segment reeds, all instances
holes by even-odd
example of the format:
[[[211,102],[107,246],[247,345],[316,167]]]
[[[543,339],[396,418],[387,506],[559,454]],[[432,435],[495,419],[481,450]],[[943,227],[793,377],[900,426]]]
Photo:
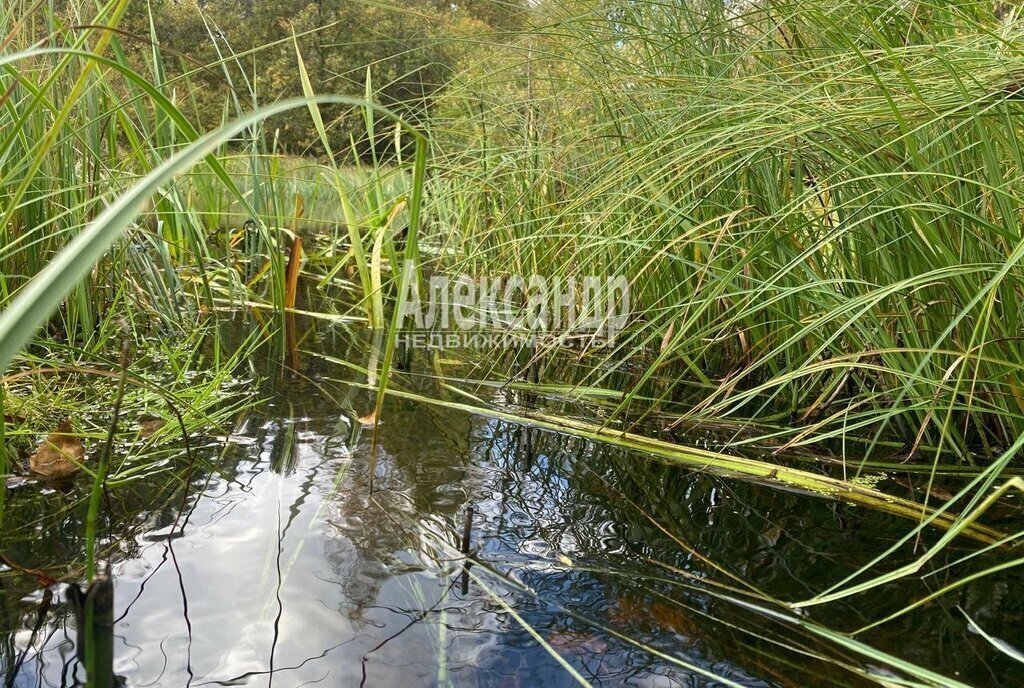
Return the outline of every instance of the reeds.
[[[353,170],[340,155],[337,165],[318,165],[309,177],[278,156],[260,126],[278,113],[316,111],[318,104],[351,107],[383,122],[389,114],[362,97],[320,96],[277,101],[251,110],[225,115],[221,126],[203,134],[192,124],[179,94],[189,75],[169,80],[155,28],[145,55],[126,50],[115,28],[127,2],[116,0],[72,22],[52,8],[22,3],[0,13],[0,38],[9,49],[0,56],[0,356],[3,414],[0,418],[0,474],[6,479],[17,470],[17,453],[66,416],[75,416],[74,437],[107,438],[102,451],[90,440],[83,467],[92,483],[82,551],[83,566],[66,561],[67,576],[91,578],[109,551],[105,541],[110,494],[141,480],[187,496],[196,460],[190,449],[190,436],[224,427],[257,398],[240,384],[250,357],[265,341],[275,344],[277,361],[297,367],[294,316],[304,276],[335,292],[352,256],[339,239],[345,234],[373,244],[377,294],[363,293],[342,309],[344,319],[371,301],[378,306],[365,319],[372,325],[383,325],[382,261],[395,259],[391,234],[408,202],[419,208],[426,146],[419,144],[417,185],[400,161],[377,170]],[[242,310],[253,329],[231,346],[210,314]],[[163,445],[143,437],[138,425],[156,412],[159,436],[178,439]],[[303,237],[306,199],[318,214]],[[322,187],[330,188],[334,200],[324,205]],[[0,490],[0,527],[3,523],[5,490]],[[399,121],[409,137],[422,135]],[[415,246],[414,230],[403,251]],[[18,535],[4,532],[8,544]]]
[[[635,314],[634,326],[613,351],[591,357],[593,373],[575,381],[593,386],[621,386],[611,378],[628,361],[644,370],[628,379],[618,415],[670,414],[680,421],[790,419],[773,437],[795,447],[831,440],[854,443],[868,456],[891,438],[943,449],[970,463],[976,454],[997,455],[1024,431],[1020,332],[1022,164],[1018,135],[1022,103],[1007,87],[1024,68],[1017,15],[998,19],[988,3],[776,2],[639,3],[609,14],[597,2],[548,7],[553,23],[466,74],[445,96],[451,120],[437,123],[436,139],[447,142],[444,174],[435,175],[432,210],[459,262],[446,268],[558,275],[628,275]]]
[[[387,333],[375,380],[378,419],[391,381],[403,281],[418,279],[423,254],[434,269],[489,274],[626,275],[636,317],[611,350],[585,352],[570,366],[561,351],[541,352],[546,384],[521,385],[534,391],[577,390],[605,425],[453,404],[687,464],[821,493],[921,521],[893,548],[834,586],[788,604],[794,610],[868,592],[919,570],[959,534],[996,548],[1012,546],[1020,534],[994,531],[979,520],[994,502],[1022,485],[1011,473],[1024,442],[1024,350],[1019,303],[1024,293],[1020,124],[1023,25],[1015,12],[997,15],[988,1],[911,2],[763,0],[759,2],[541,3],[535,9],[537,28],[466,69],[441,97],[427,133],[375,105],[371,74],[359,98],[316,94],[296,48],[304,97],[245,108],[229,103],[220,127],[202,135],[186,115],[188,75],[169,80],[155,28],[146,59],[128,53],[112,30],[127,2],[114,0],[73,24],[24,1],[0,14],[0,215],[0,364],[25,366],[2,380],[5,412],[13,382],[58,372],[117,380],[118,319],[128,319],[139,358],[154,360],[151,332],[193,337],[207,312],[251,308],[260,338],[286,334],[304,276],[323,289],[344,288],[352,304],[329,306]],[[784,465],[697,450],[641,435],[655,421],[665,430],[714,422],[738,432],[729,445],[761,444],[783,453],[812,445],[854,456],[849,477],[901,444],[931,472],[970,465],[970,482],[945,503],[918,505]],[[165,386],[128,375],[126,392],[182,402],[191,428],[226,422],[220,394],[245,352],[223,352],[217,339],[205,387],[185,373],[201,365],[185,350],[159,360],[173,369]],[[264,121],[285,112],[308,113],[329,159],[302,164],[278,156]],[[344,105],[362,114],[371,164],[332,149],[320,105]],[[884,562],[930,524],[947,532],[912,564],[889,570]],[[118,464],[92,474],[98,490],[157,475],[160,466]],[[870,655],[871,650],[842,634],[808,625],[807,630]],[[383,164],[375,150],[380,138],[394,139],[397,157]],[[216,68],[242,70],[242,59],[224,51]],[[0,420],[0,442],[29,432]],[[489,377],[504,384],[513,372],[498,366]],[[929,672],[912,666],[908,673],[933,683]],[[378,131],[383,115],[395,130]]]
[[[793,453],[813,451],[840,459],[849,480],[872,461],[909,462],[931,474],[925,501],[938,512],[916,515],[922,524],[957,511],[950,531],[913,563],[885,568],[896,551],[919,536],[922,525],[848,577],[792,606],[806,608],[854,595],[879,595],[884,584],[918,573],[966,527],[982,524],[987,508],[1022,488],[1014,473],[1024,441],[1024,360],[1019,303],[1024,290],[1023,199],[1019,80],[1024,66],[1020,12],[995,13],[990,2],[763,1],[740,3],[689,1],[614,5],[592,2],[545,4],[536,31],[466,70],[446,93],[432,132],[439,148],[429,195],[441,270],[476,274],[623,275],[629,279],[634,319],[612,348],[569,354],[554,347],[538,353],[544,383],[515,383],[540,395],[558,393],[598,415],[599,423],[521,413],[524,422],[727,471],[732,452],[692,453],[684,428],[720,427],[716,437],[727,450],[753,445],[775,452],[763,475],[775,481]],[[973,475],[950,499],[929,496],[936,472],[967,466]],[[511,371],[489,360],[464,379],[447,378],[448,386],[506,382]],[[1021,532],[997,536],[999,548],[1014,548]],[[676,437],[678,445],[639,436],[654,430]],[[985,548],[957,563],[968,567],[992,549]],[[986,566],[981,577],[1021,562]]]

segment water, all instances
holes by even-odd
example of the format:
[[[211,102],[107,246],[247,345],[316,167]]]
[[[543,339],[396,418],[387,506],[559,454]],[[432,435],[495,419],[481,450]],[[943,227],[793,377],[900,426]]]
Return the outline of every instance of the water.
[[[117,554],[113,566],[117,602],[116,671],[129,686],[485,686],[498,688],[578,685],[578,680],[554,655],[590,684],[606,686],[871,686],[863,674],[890,675],[892,670],[815,638],[811,633],[734,602],[747,584],[781,600],[807,599],[889,547],[908,523],[843,504],[658,464],[639,455],[596,446],[577,438],[411,402],[389,402],[372,459],[371,433],[345,414],[369,411],[370,394],[338,382],[347,375],[338,367],[307,358],[304,379],[285,379],[267,386],[268,401],[229,437],[197,440],[197,462],[184,503],[173,482],[127,486],[115,492]],[[1023,668],[968,630],[961,608],[991,634],[1021,644],[1024,610],[1018,577],[1011,570],[959,590],[858,638],[974,686],[1020,686]],[[71,644],[74,623],[57,599],[34,634],[41,597],[28,576],[0,573],[0,674],[14,687],[76,685],[85,678]],[[11,491],[4,554],[24,565],[62,572],[81,559],[84,480],[66,494],[31,483]],[[926,579],[907,579],[878,594],[812,609],[807,619],[851,631],[902,607],[953,578],[946,573]],[[458,552],[467,505],[475,508],[470,543],[478,563],[466,572]],[[972,565],[975,571],[1008,558],[995,552]],[[493,392],[494,404],[523,403],[510,392]],[[911,560],[910,548],[892,562]]]

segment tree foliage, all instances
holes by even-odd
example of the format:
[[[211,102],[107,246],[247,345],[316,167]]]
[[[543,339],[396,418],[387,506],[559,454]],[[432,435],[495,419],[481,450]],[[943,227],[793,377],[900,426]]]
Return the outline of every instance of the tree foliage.
[[[375,99],[416,122],[429,111],[439,90],[447,83],[455,68],[470,52],[486,50],[522,26],[527,8],[527,0],[468,0],[460,4],[434,0],[406,0],[399,4],[335,0],[152,0],[135,4],[121,27],[131,36],[125,42],[138,60],[145,60],[154,35],[164,54],[176,56],[176,64],[168,66],[168,78],[196,104],[195,116],[203,127],[215,125],[224,117],[259,104],[302,94],[296,50],[300,51],[316,93],[363,95],[369,74]],[[268,132],[281,152],[300,154],[323,152],[309,120],[299,117],[281,117],[268,123]],[[354,143],[362,155],[370,154],[363,120],[358,113],[340,108],[324,109],[332,148],[342,151]]]

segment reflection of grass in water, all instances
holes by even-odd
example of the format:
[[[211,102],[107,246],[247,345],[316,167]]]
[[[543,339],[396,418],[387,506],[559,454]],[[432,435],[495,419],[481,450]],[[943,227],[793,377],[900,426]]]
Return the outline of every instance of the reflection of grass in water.
[[[112,453],[99,469],[84,467],[94,486],[90,495],[53,508],[43,499],[36,523],[52,523],[79,513],[87,500],[85,539],[61,540],[61,558],[44,563],[61,578],[92,574],[98,557],[117,545],[106,540],[121,523],[103,523],[101,513],[140,486],[179,494],[192,475],[194,458],[167,442],[177,431],[187,437],[222,426],[252,399],[226,401],[240,389],[230,384],[259,340],[283,335],[284,311],[297,301],[298,261],[288,277],[286,249],[295,247],[304,193],[324,217],[304,220],[312,226],[331,225],[335,231],[313,235],[306,246],[308,276],[349,284],[344,269],[354,258],[339,242],[340,206],[348,203],[346,236],[368,241],[375,248],[360,277],[373,270],[378,291],[385,257],[391,265],[407,248],[396,249],[391,232],[409,193],[416,208],[422,184],[410,189],[399,166],[377,172],[347,169],[343,161],[304,177],[293,161],[272,156],[259,130],[264,119],[283,112],[316,110],[312,97],[268,105],[202,136],[190,124],[164,75],[160,49],[155,43],[146,75],[138,73],[120,49],[117,34],[102,27],[116,24],[128,3],[118,0],[99,9],[93,20],[75,29],[36,3],[32,21],[19,21],[17,12],[0,16],[0,34],[20,45],[34,45],[39,30],[52,44],[73,46],[4,53],[0,60],[9,69],[0,76],[5,106],[0,117],[0,175],[5,179],[0,215],[3,238],[0,254],[0,364],[33,367],[5,376],[4,409],[18,408],[21,420],[0,420],[0,475],[10,473],[10,449],[54,428],[62,416],[73,416],[78,431],[99,442],[108,430],[115,433]],[[208,313],[243,306],[272,311],[270,319],[259,315],[253,332],[229,350],[216,334],[210,346],[199,347]],[[40,535],[13,532],[5,490],[0,497],[5,546],[15,549]],[[124,426],[154,413],[168,422],[147,438]],[[388,116],[367,100],[327,96],[319,100]],[[124,375],[124,395],[113,392],[121,375],[118,352],[124,342],[133,360]],[[238,236],[227,229],[235,214],[251,221]],[[325,206],[321,189],[331,185],[337,205]],[[382,325],[382,309],[366,309],[372,323]],[[156,511],[153,505],[132,504],[131,513]],[[121,424],[108,416],[120,402]],[[404,247],[415,247],[415,231],[409,231]],[[206,171],[189,177],[197,164]]]
[[[807,624],[800,608],[809,604],[825,603],[826,599],[780,601],[732,573],[725,572],[716,560],[716,554],[697,545],[681,531],[676,533],[671,525],[667,531],[660,517],[649,515],[650,527],[661,530],[661,534],[711,575],[707,578],[701,577],[699,589],[706,593],[707,589],[720,592],[729,604],[740,609],[738,618],[725,621],[738,632],[754,632],[748,624],[764,625],[764,620],[753,622],[742,615],[748,611],[770,618],[775,614],[784,612],[780,618],[785,628],[792,627],[806,633],[800,647],[809,648],[827,661],[836,662],[877,683],[884,683],[885,677],[864,668],[866,663],[877,662],[916,677],[927,685],[943,685],[935,673],[924,667],[915,667],[886,652],[832,630],[825,624]],[[434,392],[424,390],[421,380],[418,386],[422,393],[412,393],[393,386],[389,393],[399,397],[490,418],[501,419],[515,425],[539,428],[579,437],[605,445],[614,445],[649,457],[653,455],[668,462],[713,472],[736,476],[750,468],[749,476],[768,485],[779,485],[779,476],[784,474],[784,467],[747,460],[731,463],[739,457],[713,452],[704,452],[598,427],[551,414],[529,413],[486,405],[478,399],[473,405],[441,400],[442,390],[452,392],[466,383],[455,378],[435,380],[439,385]],[[909,565],[902,565],[908,554],[906,547],[915,537],[924,535],[925,524],[912,529],[899,540],[896,546],[890,546],[887,538],[879,542],[883,553],[878,561],[892,560],[896,568],[880,576],[873,564],[866,584],[835,588],[840,594],[827,596],[831,601],[876,588],[882,584],[904,578],[942,553],[952,537],[949,532],[938,536],[938,543]],[[671,494],[640,492],[634,495],[620,495],[618,500],[644,513],[655,505],[678,498]],[[893,508],[896,503],[889,496],[862,485],[838,481],[842,488],[860,495],[876,495],[878,502],[871,508],[881,513]],[[646,573],[639,575],[680,585],[694,574],[650,560],[650,566],[664,569],[661,574]],[[979,514],[973,514],[958,522],[935,520],[931,525],[943,523],[957,533],[972,527]],[[1006,548],[1008,540],[1002,540],[997,546],[969,554],[965,559],[951,564],[964,566],[994,548],[998,562],[998,550]],[[996,574],[1014,563],[990,566],[977,576]],[[829,482],[830,488],[821,490],[821,495],[837,500],[836,483]],[[797,470],[796,475],[806,476],[808,481],[825,480],[820,474]],[[759,606],[751,610],[734,600],[753,600]],[[864,556],[849,560],[853,570],[864,564]],[[621,576],[620,572],[592,568],[593,572]],[[783,660],[768,654],[764,661],[774,665]],[[898,613],[905,614],[924,601],[911,604]],[[885,615],[892,607],[872,605]],[[587,469],[587,458],[580,458],[583,470]],[[766,642],[779,643],[779,639],[769,636]],[[853,653],[849,659],[839,661],[848,651]],[[906,590],[911,600],[915,594],[908,586]],[[641,465],[636,468],[642,476],[646,469]],[[756,655],[763,651],[755,647],[750,650]],[[546,596],[541,596],[542,601],[555,603]],[[892,532],[897,536],[900,531],[894,525]],[[844,572],[837,567],[837,576],[844,576]],[[964,581],[977,579],[972,574],[968,580],[966,572]],[[934,531],[927,539],[935,542]],[[838,501],[847,501],[844,495]],[[576,565],[581,570],[588,567]],[[669,598],[665,603],[674,604]]]
[[[388,393],[398,397],[560,432],[564,432],[601,443],[641,452],[670,462],[727,475],[736,475],[811,492],[823,497],[849,502],[912,519],[924,518],[925,522],[914,533],[928,525],[939,527],[955,535],[964,533],[982,543],[989,544],[1006,538],[1005,534],[975,523],[979,514],[963,521],[947,515],[944,510],[929,511],[915,503],[888,495],[860,484],[778,464],[746,458],[742,456],[684,446],[566,417],[548,414],[510,411],[481,404],[467,404],[390,388]],[[326,360],[332,360],[331,356],[321,355]]]
[[[185,448],[211,432],[223,433],[240,411],[253,403],[246,381],[231,377],[249,348],[245,346],[210,369],[201,362],[215,352],[217,336],[198,329],[186,340],[154,339],[132,348],[132,371],[125,376],[126,384],[102,487],[116,504],[123,489],[126,497],[139,488],[144,491],[162,485],[178,488],[197,459]],[[45,510],[37,516],[45,523],[58,523],[83,504],[75,495],[81,482],[98,479],[97,463],[114,420],[112,410],[117,400],[120,362],[89,354],[75,347],[52,345],[21,357],[22,369],[5,376],[5,410],[17,423],[8,421],[5,440],[8,457],[25,456],[61,417],[71,418],[74,432],[86,442],[87,456],[81,476],[72,478],[70,500],[54,511]],[[7,519],[4,540],[10,548],[28,544],[37,538],[30,527],[23,532]],[[72,555],[65,561],[47,562],[69,572],[78,569],[79,555]],[[17,487],[18,508],[24,508],[23,495],[46,485]],[[134,514],[118,511],[120,519],[132,518]],[[105,548],[117,545],[108,541]]]
[[[466,71],[447,94],[450,118],[438,130],[462,143],[440,165],[433,207],[448,253],[440,268],[477,274],[627,275],[638,318],[610,350],[588,351],[574,367],[555,351],[539,355],[548,388],[520,384],[522,391],[575,397],[601,420],[588,424],[560,414],[507,414],[506,418],[707,469],[728,471],[902,515],[916,522],[884,552],[788,605],[792,611],[845,599],[885,600],[887,584],[923,574],[968,531],[978,534],[996,504],[1010,505],[1024,485],[1015,475],[1024,443],[1020,331],[1022,160],[1018,147],[1020,14],[995,13],[988,3],[768,2],[764,3],[633,3],[608,17],[590,7],[549,5],[550,27]],[[1021,563],[1010,550],[1023,533],[989,533],[953,567],[943,599],[976,576],[992,576]],[[759,462],[737,461],[733,452],[699,451],[621,431],[703,426],[721,426],[734,446],[768,447],[776,453]],[[856,483],[864,457],[894,466],[909,460],[924,474],[923,506]],[[813,453],[799,472],[775,457],[793,451],[825,453],[845,479],[822,479]],[[923,536],[925,524],[945,527],[937,541],[906,564],[899,555]],[[934,473],[953,473],[963,464],[971,468],[946,496],[934,488]],[[502,385],[509,370],[489,357],[472,373]],[[447,372],[446,384],[475,392],[480,388],[456,372]],[[508,412],[475,406],[465,410],[491,416]],[[860,652],[842,637],[819,636]],[[957,638],[975,647],[961,622]]]
[[[27,572],[22,567],[41,569],[49,579],[73,583],[95,579],[99,561],[136,554],[139,534],[153,528],[150,517],[173,516],[167,543],[180,534],[175,531],[195,487],[193,483],[205,475],[207,481],[216,472],[216,463],[208,458],[210,432],[224,432],[244,408],[253,403],[242,382],[229,379],[238,360],[224,360],[225,368],[200,373],[193,358],[211,349],[203,339],[216,339],[197,329],[190,342],[196,349],[178,348],[184,341],[143,342],[138,350],[126,346],[136,356],[132,375],[108,369],[121,362],[101,361],[82,366],[83,351],[69,346],[50,351],[45,357],[24,356],[25,368],[4,378],[9,409],[13,402],[22,422],[9,433],[8,451],[17,451],[18,443],[33,442],[41,423],[45,427],[54,414],[74,417],[77,430],[86,439],[87,457],[81,472],[85,473],[57,483],[45,481],[16,487],[4,503],[2,528],[5,560],[16,566],[6,573],[4,606],[16,608],[22,603],[7,604],[23,596],[33,582],[19,575]],[[109,655],[111,638],[85,630],[84,660],[91,682],[105,675],[93,658],[105,646]],[[81,642],[84,629],[94,628],[92,620],[97,613],[90,601],[79,607],[77,636]],[[11,647],[3,664],[9,668],[22,664],[32,646],[16,655]],[[21,619],[3,619],[0,626],[12,639],[20,627]],[[39,624],[56,622],[41,607]]]
[[[611,351],[587,357],[586,397],[608,423],[507,413],[504,417],[678,462],[786,485],[920,520],[893,548],[851,576],[788,606],[795,609],[880,590],[882,585],[917,573],[961,533],[996,545],[964,557],[972,566],[1010,542],[978,520],[1002,497],[1024,485],[1006,475],[1024,443],[1019,336],[1021,161],[1013,122],[1019,110],[1015,81],[1017,24],[997,18],[987,3],[885,5],[784,0],[730,14],[721,3],[686,3],[662,13],[656,4],[631,3],[613,15],[557,16],[557,33],[538,31],[514,51],[465,72],[433,125],[436,139],[460,141],[452,158],[438,156],[428,206],[443,267],[495,273],[628,274],[643,317]],[[90,28],[116,23],[128,3],[116,0],[76,29],[43,12],[41,30],[57,48],[4,54],[0,209],[0,362],[40,367],[55,352],[60,372],[5,379],[4,415],[24,404],[24,422],[0,420],[0,474],[10,470],[10,452],[71,414],[91,439],[100,440],[109,420],[89,412],[110,405],[120,342],[116,320],[126,319],[142,360],[158,349],[144,342],[154,320],[179,348],[142,373],[126,389],[124,417],[140,417],[170,397],[182,405],[192,431],[224,423],[223,385],[241,364],[241,355],[218,349],[201,363],[181,340],[210,311],[242,305],[271,311],[254,338],[283,330],[285,308],[296,296],[286,279],[287,249],[306,227],[324,227],[306,242],[305,275],[356,295],[356,312],[376,329],[388,325],[385,300],[402,258],[416,257],[427,151],[420,137],[416,156],[390,168],[360,169],[341,154],[322,167],[276,157],[259,130],[267,115],[307,109],[327,142],[307,78],[305,100],[276,104],[201,139],[175,100],[157,46],[143,76],[122,56],[116,33]],[[835,441],[875,453],[889,442],[927,450],[937,470],[987,457],[952,498],[925,508],[852,483],[773,463],[696,450],[608,429],[615,418],[673,424],[713,422],[752,432],[746,444],[768,440],[780,451]],[[94,504],[103,485],[128,499],[145,483],[174,492],[186,478],[175,450],[159,444],[176,432],[170,422],[150,439],[129,440],[122,429],[109,476],[94,476]],[[877,573],[896,553],[931,524],[947,530],[914,564]],[[753,610],[861,655],[876,652],[791,615]],[[376,367],[379,414],[389,383],[397,329],[392,325]],[[32,46],[35,26],[16,11],[0,16],[0,34]],[[335,100],[359,109],[374,123],[367,98]],[[80,501],[37,519],[76,516]],[[900,666],[923,682],[935,680],[924,668]],[[971,579],[963,574],[938,592],[951,592]],[[1012,561],[970,575],[989,576]],[[240,237],[230,229],[252,218]],[[4,491],[0,517],[10,521]]]
[[[868,665],[890,667],[921,683],[915,685],[942,687],[966,685],[922,668],[796,615],[781,610],[770,601],[745,593],[717,588],[702,580],[685,583],[678,578],[664,577],[583,566],[553,560],[534,562],[546,566],[549,573],[562,569],[621,577],[673,610],[670,618],[701,619],[732,630],[743,636],[777,649],[772,653],[755,644],[744,644],[747,651],[764,656],[771,663],[803,670],[803,664],[812,659],[879,685],[889,685],[894,678]],[[564,618],[571,618],[604,637],[642,651],[677,668],[686,675],[697,675],[739,688],[743,685],[678,655],[661,650],[621,631],[590,611],[582,612],[536,592],[521,581],[502,572],[500,563],[472,558],[473,567],[466,572],[483,595],[490,599],[506,613],[580,685],[592,685],[570,661],[574,656],[573,645],[553,635],[559,646],[552,645],[548,633],[535,627],[517,609],[523,606],[521,598],[534,599]],[[656,583],[726,603],[730,610],[729,617],[718,617],[705,610],[682,604],[676,595],[669,597],[656,587]],[[458,557],[458,550],[426,529],[420,535],[441,561]],[[854,685],[841,679],[833,685]],[[824,652],[816,639],[825,640]],[[664,620],[655,616],[651,620],[658,624]],[[793,663],[794,652],[801,664]],[[521,567],[523,562],[517,560],[515,565]]]

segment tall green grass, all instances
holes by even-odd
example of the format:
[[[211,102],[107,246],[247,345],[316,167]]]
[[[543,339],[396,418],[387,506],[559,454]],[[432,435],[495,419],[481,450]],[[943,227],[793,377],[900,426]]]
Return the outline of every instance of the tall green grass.
[[[887,508],[923,521],[888,552],[843,581],[789,604],[794,610],[865,592],[919,571],[958,534],[973,533],[998,548],[1017,540],[976,523],[1001,496],[1023,485],[1009,476],[1024,442],[1024,356],[1018,302],[1024,289],[1020,123],[1024,108],[1024,27],[1016,11],[996,14],[988,1],[910,2],[811,0],[539,3],[535,29],[466,69],[439,100],[428,137],[394,116],[381,132],[370,73],[358,98],[315,94],[297,50],[305,97],[266,104],[242,82],[218,129],[202,135],[187,116],[189,73],[169,80],[155,26],[144,56],[112,31],[127,2],[116,0],[71,17],[22,0],[0,14],[0,349],[0,364],[37,367],[55,351],[107,380],[118,380],[119,319],[129,319],[133,344],[152,355],[150,333],[180,338],[211,312],[246,309],[263,337],[284,332],[295,303],[295,273],[288,279],[289,249],[303,247],[303,274],[325,290],[341,286],[352,298],[342,314],[388,332],[376,377],[378,416],[392,377],[400,280],[420,278],[396,267],[426,257],[429,269],[493,274],[626,275],[636,316],[613,349],[588,351],[569,367],[560,351],[540,351],[544,384],[522,383],[525,390],[583,398],[617,429],[547,417],[545,427],[656,454],[669,461],[707,464],[806,489],[811,474],[685,450],[620,430],[713,425],[735,434],[731,444],[758,443],[781,451],[821,445],[864,460],[895,446],[924,451],[936,471],[957,463],[978,464],[956,497],[930,509],[893,502]],[[277,156],[266,118],[288,111],[308,113],[329,159],[300,163]],[[351,148],[374,152],[372,164],[332,149],[319,106],[348,105],[365,117],[369,140]],[[886,558],[934,523],[947,529],[936,545],[913,564],[879,574]],[[216,378],[191,398],[195,426],[215,420]],[[145,467],[121,466],[95,479],[96,490],[152,476]],[[415,143],[415,154],[378,165],[376,141],[402,139]],[[175,365],[166,395],[178,399],[194,361],[185,354]],[[212,69],[245,74],[245,59],[225,49]],[[34,429],[0,420],[0,440],[31,435]],[[216,367],[225,380],[243,357],[226,351]],[[492,359],[491,377],[504,382],[513,372]],[[862,490],[862,504],[885,503],[881,492]],[[14,372],[4,378],[4,409],[10,404]],[[153,390],[131,376],[127,386]],[[0,451],[0,475],[11,471]]]
[[[124,2],[101,7],[95,16],[68,16],[24,2],[3,17],[0,29],[9,47],[37,46],[20,51],[8,50],[0,61],[3,128],[0,132],[0,209],[0,305],[22,293],[49,290],[46,304],[26,297],[27,310],[48,319],[50,335],[82,343],[92,342],[115,303],[149,312],[171,330],[190,327],[202,313],[246,305],[276,312],[278,329],[282,329],[288,253],[296,233],[306,233],[309,272],[327,284],[353,261],[345,247],[353,236],[372,246],[377,220],[409,193],[408,176],[399,164],[379,170],[353,167],[360,160],[338,155],[333,165],[299,164],[275,154],[272,132],[262,130],[262,123],[274,113],[303,109],[305,101],[270,103],[252,116],[240,103],[262,104],[254,91],[226,108],[222,128],[204,138],[189,121],[189,72],[169,81],[157,29],[148,36],[123,36],[102,26],[115,26]],[[374,106],[369,98],[321,98],[375,116],[388,115]],[[0,359],[8,360],[27,338],[4,337]],[[225,69],[241,59],[230,54],[203,69]],[[46,269],[62,279],[31,280]]]
[[[224,399],[240,392],[236,379],[248,355],[266,339],[276,343],[280,362],[295,345],[287,326],[295,310],[303,256],[307,256],[305,274],[325,287],[352,284],[345,269],[356,265],[353,247],[372,246],[375,292],[357,290],[342,318],[383,326],[382,253],[392,263],[415,252],[415,231],[397,254],[390,226],[409,202],[414,218],[422,194],[425,145],[413,159],[367,170],[352,167],[343,155],[305,175],[275,153],[273,139],[261,127],[268,118],[288,112],[316,112],[319,104],[349,107],[369,118],[396,123],[389,135],[425,138],[408,124],[373,103],[370,82],[361,96],[313,96],[261,104],[255,93],[249,93],[254,109],[226,108],[222,126],[203,134],[191,124],[178,90],[187,91],[189,73],[169,81],[156,27],[146,37],[128,36],[149,46],[144,53],[126,47],[115,27],[127,3],[116,0],[100,7],[70,2],[63,10],[21,1],[0,15],[0,178],[0,340],[4,417],[0,419],[0,476],[19,471],[17,453],[24,454],[64,416],[76,416],[78,434],[97,433],[96,418],[108,424],[106,448],[89,454],[94,487],[86,547],[86,572],[94,572],[100,492],[162,472],[159,451],[129,465],[111,463],[110,447],[134,436],[139,412],[150,412],[154,395],[168,404],[161,412],[186,435],[225,423],[241,407]],[[253,332],[230,350],[210,315],[222,311],[249,313]],[[214,69],[239,60],[229,53]],[[322,188],[329,188],[332,201],[324,202]],[[6,494],[0,491],[0,524]],[[97,384],[107,392],[88,393]],[[56,390],[49,379],[64,380]],[[165,348],[172,341],[185,349]]]
[[[726,447],[771,447],[782,464],[789,453],[815,451],[837,457],[849,479],[872,461],[922,464],[928,479],[919,526],[850,576],[791,604],[796,609],[878,591],[881,585],[918,573],[966,527],[984,520],[988,508],[1024,487],[1014,474],[1024,442],[1024,356],[1020,309],[1024,280],[1022,116],[1024,112],[1024,26],[1019,9],[995,11],[989,1],[918,2],[769,0],[729,3],[705,0],[636,3],[575,2],[542,4],[534,31],[465,71],[446,93],[432,132],[439,148],[429,196],[439,270],[476,274],[625,275],[631,286],[632,323],[611,348],[569,355],[555,348],[538,352],[542,383],[516,383],[517,388],[586,403],[607,429],[561,418],[558,429],[590,438],[603,431],[615,442],[631,430],[683,437],[687,428],[713,427]],[[887,568],[888,558],[915,541],[936,513],[952,516],[952,529],[912,564]],[[961,465],[976,468],[951,499],[931,496],[934,475]],[[501,381],[510,373],[497,364],[475,375]],[[1022,533],[1009,533],[996,546],[1011,547]],[[984,567],[983,577],[1022,561]],[[965,556],[973,565],[988,549]]]
[[[1020,337],[1022,171],[1020,123],[1024,111],[1022,29],[1017,10],[999,18],[989,2],[899,3],[840,0],[728,3],[698,2],[549,4],[545,25],[486,63],[468,71],[446,97],[448,120],[437,122],[436,138],[447,143],[431,206],[446,242],[464,258],[453,269],[629,276],[636,319],[613,352],[594,356],[587,384],[611,386],[616,363],[638,363],[643,372],[629,377],[618,413],[636,419],[654,412],[676,421],[775,419],[772,441],[794,447],[837,439],[873,449],[882,438],[941,448],[968,462],[1011,446],[1024,430],[1024,351]]]

